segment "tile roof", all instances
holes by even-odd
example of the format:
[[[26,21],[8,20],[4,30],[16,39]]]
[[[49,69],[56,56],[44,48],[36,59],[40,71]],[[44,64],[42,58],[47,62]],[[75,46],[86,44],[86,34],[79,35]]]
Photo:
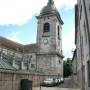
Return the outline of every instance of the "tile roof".
[[[37,49],[37,44],[31,44],[27,45],[24,45],[24,52],[29,53],[36,53],[38,48]]]
[[[26,45],[20,44],[11,40],[5,38],[1,36],[0,37],[0,44],[3,46],[7,47],[7,48],[15,50],[19,52],[32,53],[38,52],[37,51],[37,44],[30,44]]]
[[[1,45],[14,50],[17,50],[21,52],[23,51],[23,45],[13,41],[5,38],[1,36],[0,37],[0,43]]]
[[[0,69],[11,70],[16,70],[16,68],[15,68],[4,60],[3,58],[3,61],[0,57]]]

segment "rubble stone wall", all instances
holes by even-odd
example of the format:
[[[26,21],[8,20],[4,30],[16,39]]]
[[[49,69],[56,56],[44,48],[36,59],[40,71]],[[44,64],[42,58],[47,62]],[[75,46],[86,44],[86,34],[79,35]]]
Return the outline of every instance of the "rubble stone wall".
[[[32,80],[32,86],[39,86],[40,84],[40,75],[38,74],[20,74],[8,72],[0,72],[0,90],[20,90],[20,83],[22,79],[25,79]]]

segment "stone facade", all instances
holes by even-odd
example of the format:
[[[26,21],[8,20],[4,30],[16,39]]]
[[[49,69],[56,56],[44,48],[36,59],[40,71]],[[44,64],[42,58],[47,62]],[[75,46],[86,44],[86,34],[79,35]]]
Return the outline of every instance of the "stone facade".
[[[38,68],[44,69],[46,75],[50,74],[51,76],[52,74],[55,75],[63,76],[62,68],[63,66],[63,62],[62,58],[63,60],[62,49],[62,29],[63,21],[61,19],[60,15],[57,10],[54,4],[54,2],[52,3],[49,2],[41,11],[39,16],[37,16],[38,21],[37,34],[37,44],[39,48],[38,47],[37,60],[37,64]],[[49,25],[48,26],[47,28],[47,25],[45,29],[45,24]]]
[[[77,54],[76,50],[77,49],[75,49],[72,60],[72,71],[73,69],[72,77],[73,81],[76,86],[80,87],[79,83],[80,85],[79,79],[77,75],[78,75],[78,70],[77,69],[78,65],[77,67],[78,60],[77,62],[77,57],[76,52]]]
[[[14,42],[2,37],[0,37],[0,46],[1,58],[5,59],[6,61],[7,62],[18,70],[18,69],[27,70],[38,70],[38,71],[42,70],[42,72],[46,72],[43,74],[48,75],[56,75],[63,76],[63,61],[62,44],[62,28],[63,22],[61,18],[59,13],[54,4],[54,1],[52,4],[49,0],[46,6],[40,11],[40,15],[38,16],[37,17],[38,21],[37,26],[37,42],[36,44],[24,45]],[[45,26],[43,25],[47,24],[50,26]],[[49,28],[49,31],[46,30]],[[44,30],[44,29],[46,29],[45,33]]]
[[[23,73],[23,74],[12,71],[7,71],[9,70],[6,71],[5,69],[4,71],[0,71],[0,90],[7,90],[5,89],[10,90],[22,90],[19,88],[21,88],[20,84],[22,79],[27,79],[32,81],[32,85],[35,87],[36,86],[40,86],[40,78],[41,78],[39,74],[35,74],[31,75],[33,74],[29,74],[25,73],[27,74]]]
[[[76,59],[77,63],[76,62],[77,70],[77,80],[79,85],[82,89],[83,90],[90,90],[90,85],[89,87],[90,83],[89,85],[90,79],[90,67],[89,69],[90,65],[89,63],[90,59],[90,0],[77,0],[77,4],[75,8],[75,39],[76,49],[76,53],[77,61]]]
[[[40,15],[38,16],[37,17],[38,22],[37,25],[37,40],[36,44],[24,45],[18,43],[7,39],[3,37],[0,37],[0,71],[1,69],[0,76],[0,90],[20,90],[20,83],[21,79],[28,79],[33,81],[33,86],[38,86],[42,80],[43,79],[44,79],[47,77],[58,77],[63,76],[63,61],[62,44],[62,28],[63,22],[59,13],[54,4],[54,1],[52,0],[51,1],[49,0],[46,6],[40,11]]]

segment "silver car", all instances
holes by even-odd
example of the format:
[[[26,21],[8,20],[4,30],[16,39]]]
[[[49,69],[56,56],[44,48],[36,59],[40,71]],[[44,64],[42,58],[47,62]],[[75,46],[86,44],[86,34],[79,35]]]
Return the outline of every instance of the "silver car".
[[[43,86],[54,86],[55,84],[55,79],[51,78],[48,78],[44,80],[41,84]]]

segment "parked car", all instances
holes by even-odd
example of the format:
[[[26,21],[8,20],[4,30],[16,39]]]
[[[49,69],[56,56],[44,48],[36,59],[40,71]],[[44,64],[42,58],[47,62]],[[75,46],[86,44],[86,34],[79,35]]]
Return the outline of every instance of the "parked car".
[[[58,78],[58,84],[61,84],[61,78]]]
[[[59,83],[59,81],[56,77],[55,81],[55,85],[58,85]]]
[[[39,85],[44,86],[54,86],[55,84],[55,79],[51,78],[48,78],[46,79]]]
[[[61,83],[64,83],[64,79],[65,78],[61,77]]]

